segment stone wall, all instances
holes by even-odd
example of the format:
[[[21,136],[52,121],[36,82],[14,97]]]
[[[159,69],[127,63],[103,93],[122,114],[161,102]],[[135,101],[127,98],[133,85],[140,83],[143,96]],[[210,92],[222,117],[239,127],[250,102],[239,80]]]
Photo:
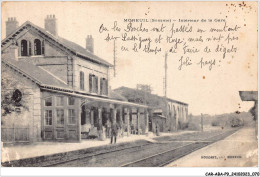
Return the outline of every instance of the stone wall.
[[[40,91],[39,87],[30,80],[19,74],[7,67],[3,63],[2,68],[2,84],[6,86],[1,90],[2,98],[8,93],[12,93],[16,88],[22,92],[22,101],[27,108],[19,107],[16,109],[21,111],[15,111],[2,117],[1,121],[2,123],[2,136],[5,135],[10,137],[5,137],[10,141],[14,141],[14,133],[16,136],[16,141],[20,141],[25,140],[24,137],[19,138],[23,133],[23,136],[28,136],[30,143],[31,142],[41,141],[41,135],[40,137],[41,127],[41,120],[40,95]]]

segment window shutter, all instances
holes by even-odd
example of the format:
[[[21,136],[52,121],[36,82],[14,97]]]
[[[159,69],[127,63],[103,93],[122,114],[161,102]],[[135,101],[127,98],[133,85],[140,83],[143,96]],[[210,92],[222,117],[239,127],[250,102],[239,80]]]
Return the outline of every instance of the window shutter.
[[[105,94],[103,92],[103,78],[100,78],[100,95],[101,95]]]
[[[92,74],[89,74],[89,92],[90,92],[94,91],[92,89]]]
[[[82,72],[82,87],[84,91],[84,72]]]
[[[80,89],[83,90],[84,90],[84,72],[80,72]]]
[[[107,95],[108,93],[107,89],[108,89],[107,83],[107,79],[104,78],[104,95]]]
[[[95,92],[98,93],[98,78],[99,77],[95,76],[95,88],[96,88]]]

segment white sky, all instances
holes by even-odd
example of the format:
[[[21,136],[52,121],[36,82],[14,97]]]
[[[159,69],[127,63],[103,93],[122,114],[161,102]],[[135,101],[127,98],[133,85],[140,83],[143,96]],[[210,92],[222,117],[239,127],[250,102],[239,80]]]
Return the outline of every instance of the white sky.
[[[198,4],[198,2],[168,2],[162,3],[154,2],[132,3],[91,2],[93,3],[79,2],[10,2],[6,3],[2,3],[2,40],[5,36],[5,22],[8,17],[16,17],[20,25],[28,20],[41,27],[44,27],[44,20],[48,14],[54,14],[58,20],[58,35],[81,45],[85,48],[85,37],[91,33],[94,38],[94,53],[113,64],[113,43],[108,43],[104,41],[104,35],[98,34],[98,29],[102,23],[111,26],[114,21],[118,21],[119,25],[127,25],[121,21],[125,18],[162,18],[169,19],[190,18],[194,19],[209,18],[223,18],[228,20],[229,24],[236,24],[243,26],[239,34],[240,41],[236,44],[240,50],[235,54],[233,58],[229,57],[221,67],[218,67],[211,71],[198,69],[185,69],[179,72],[178,67],[179,54],[169,54],[168,61],[168,97],[185,102],[189,104],[189,112],[193,114],[207,113],[208,114],[217,114],[237,111],[246,111],[254,104],[242,102],[238,93],[239,90],[257,90],[257,30],[257,4],[253,2],[246,3],[253,8],[249,11],[245,11],[240,8],[230,9],[225,2],[205,2]],[[164,59],[164,52],[156,55],[137,53],[122,53],[118,47],[117,52],[118,67],[117,77],[113,79],[113,73],[111,77],[112,88],[123,86],[135,88],[138,83],[151,85],[155,94],[163,95]],[[235,2],[238,8],[239,2]]]

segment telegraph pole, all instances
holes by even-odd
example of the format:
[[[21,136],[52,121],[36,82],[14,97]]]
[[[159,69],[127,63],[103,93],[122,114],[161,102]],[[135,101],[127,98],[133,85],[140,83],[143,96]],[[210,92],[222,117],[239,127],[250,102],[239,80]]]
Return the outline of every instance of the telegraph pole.
[[[114,55],[114,77],[116,77],[116,45],[115,41],[117,40],[114,40],[114,51],[113,49]]]
[[[165,63],[164,67],[165,71],[164,86],[164,95],[166,100],[167,96],[167,60],[168,54],[166,51],[165,56]]]
[[[203,133],[203,114],[201,112],[201,130]]]
[[[167,96],[167,60],[168,54],[166,51],[165,56],[165,61],[164,68],[165,72],[164,83],[164,91],[165,105],[166,114],[164,115],[166,115],[166,119],[167,121],[165,122],[168,122],[168,111]]]

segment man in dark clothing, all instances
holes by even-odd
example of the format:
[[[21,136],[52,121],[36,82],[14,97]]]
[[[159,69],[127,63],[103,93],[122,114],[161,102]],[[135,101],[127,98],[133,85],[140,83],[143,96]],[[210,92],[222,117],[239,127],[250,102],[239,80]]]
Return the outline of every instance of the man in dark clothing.
[[[117,123],[116,123],[112,125],[111,139],[111,145],[113,142],[113,137],[114,139],[114,143],[116,143],[116,139],[118,132],[118,128],[119,128]]]

